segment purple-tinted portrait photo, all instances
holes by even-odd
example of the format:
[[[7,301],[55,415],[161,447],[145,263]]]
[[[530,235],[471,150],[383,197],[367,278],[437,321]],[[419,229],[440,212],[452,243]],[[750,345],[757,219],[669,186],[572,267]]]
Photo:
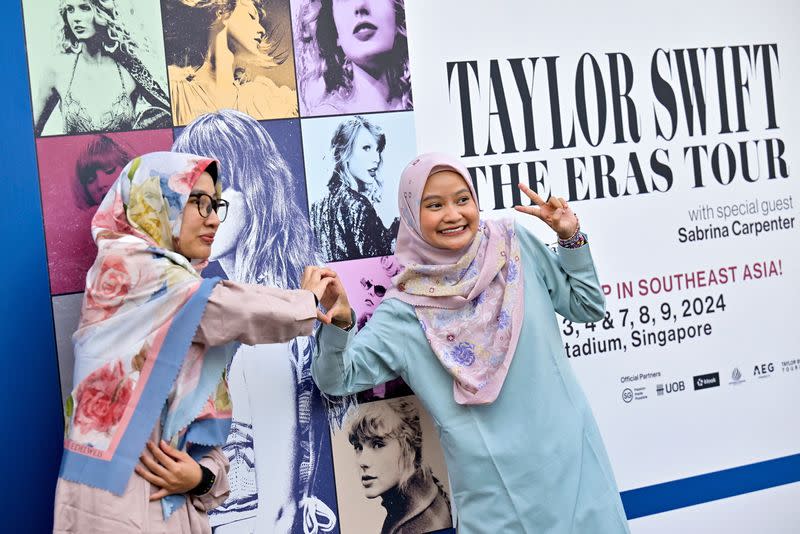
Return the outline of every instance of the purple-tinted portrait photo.
[[[124,166],[133,158],[144,153],[168,149],[173,139],[172,129],[42,138],[37,141],[41,190],[51,287],[52,294],[56,295],[84,291],[85,277],[97,254],[97,249],[91,234],[91,220],[100,203],[119,175]]]
[[[412,109],[412,101],[404,4],[403,0],[293,0],[294,34],[298,87],[300,95],[300,112],[302,116],[334,115]]]

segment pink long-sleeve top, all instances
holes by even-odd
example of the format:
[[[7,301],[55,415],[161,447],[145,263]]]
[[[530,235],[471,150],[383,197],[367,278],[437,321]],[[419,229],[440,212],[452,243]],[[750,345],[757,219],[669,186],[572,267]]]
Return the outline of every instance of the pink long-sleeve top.
[[[229,493],[227,458],[218,447],[200,460],[200,464],[212,471],[217,478],[208,493],[197,496],[187,495],[187,501],[164,522],[160,501],[149,501],[149,496],[159,490],[134,472],[122,497],[103,490],[61,479],[57,483],[55,501],[54,534],[211,534],[207,512],[224,502]],[[249,345],[286,342],[296,337],[311,334],[316,314],[315,298],[309,290],[284,290],[268,287],[223,281],[214,288],[192,343],[215,347],[235,340]],[[150,438],[155,441],[161,439],[161,428],[157,425]]]

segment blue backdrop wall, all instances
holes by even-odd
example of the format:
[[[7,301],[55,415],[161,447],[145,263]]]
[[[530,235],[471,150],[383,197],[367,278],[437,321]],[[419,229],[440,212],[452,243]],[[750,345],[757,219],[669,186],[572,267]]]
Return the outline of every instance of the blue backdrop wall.
[[[0,151],[6,158],[4,173],[10,187],[5,193],[5,206],[0,215],[7,245],[6,259],[0,264],[0,315],[2,322],[0,372],[4,386],[0,398],[6,414],[6,437],[11,438],[3,464],[2,472],[14,494],[7,497],[8,511],[2,521],[2,530],[9,532],[46,532],[52,529],[52,500],[62,445],[61,399],[55,355],[55,346],[35,149],[31,116],[31,107],[24,42],[21,4],[9,1],[0,22],[0,71],[6,73],[6,81],[2,86],[4,109],[0,116],[0,127],[4,133],[0,138]]]

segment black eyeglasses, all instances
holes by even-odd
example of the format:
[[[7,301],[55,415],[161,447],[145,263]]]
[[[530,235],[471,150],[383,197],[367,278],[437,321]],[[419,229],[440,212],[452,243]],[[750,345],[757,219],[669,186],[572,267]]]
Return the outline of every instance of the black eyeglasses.
[[[220,222],[224,221],[226,217],[229,203],[223,199],[217,199],[205,193],[192,193],[188,196],[191,198],[195,198],[199,214],[204,218],[206,218],[210,215],[212,211],[216,212]]]
[[[364,278],[361,278],[360,282],[363,288],[367,290],[373,289],[376,296],[379,297],[383,297],[386,292],[386,288],[381,285],[374,285],[371,281]]]

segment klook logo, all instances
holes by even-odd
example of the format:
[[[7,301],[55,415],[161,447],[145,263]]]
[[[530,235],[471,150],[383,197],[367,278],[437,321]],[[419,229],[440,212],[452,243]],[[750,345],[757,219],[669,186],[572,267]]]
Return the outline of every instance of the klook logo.
[[[693,377],[694,390],[698,390],[716,387],[720,385],[719,373],[717,372],[702,375],[698,375]]]

